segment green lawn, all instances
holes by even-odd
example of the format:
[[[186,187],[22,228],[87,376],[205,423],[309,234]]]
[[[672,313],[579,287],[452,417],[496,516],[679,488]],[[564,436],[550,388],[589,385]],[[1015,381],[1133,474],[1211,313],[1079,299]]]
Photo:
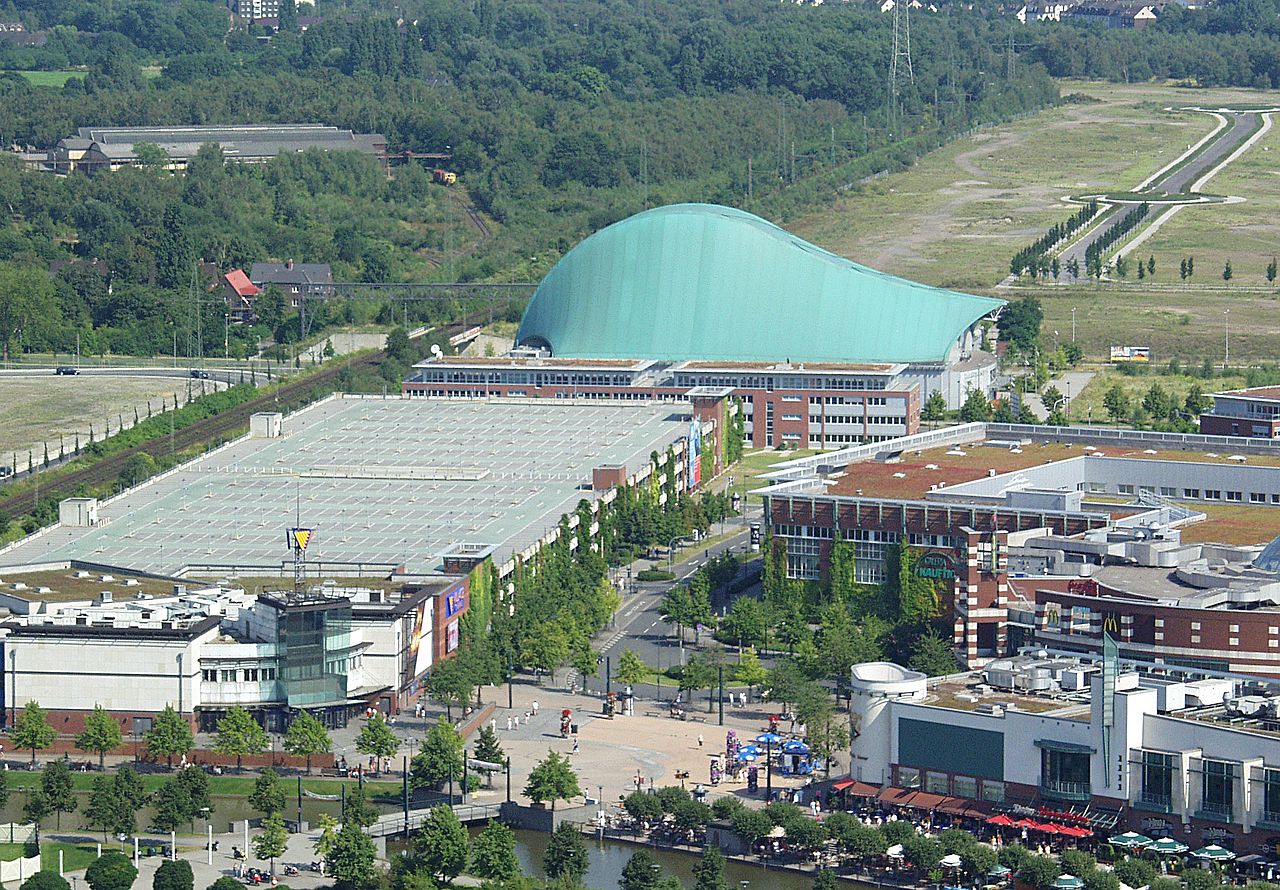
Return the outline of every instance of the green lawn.
[[[23,857],[25,845],[20,843],[0,843],[0,861],[12,861]]]
[[[43,871],[57,871],[59,866],[58,857],[59,850],[63,852],[63,870],[67,872],[74,871],[85,868],[96,859],[96,845],[78,845],[69,843],[42,841],[41,846],[41,867]]]
[[[735,478],[728,491],[744,495],[767,486],[767,480],[754,478],[759,474],[771,471],[773,464],[808,456],[818,452],[809,449],[780,451],[772,448],[754,449],[744,445],[744,455],[741,460],[726,471]]]
[[[86,72],[73,70],[45,71],[15,71],[29,81],[32,85],[37,86],[60,88],[69,80],[73,78],[82,79]]]
[[[210,793],[217,796],[247,797],[252,790],[257,777],[252,772],[240,776],[226,775],[209,777]],[[358,783],[354,780],[325,779],[315,776],[308,778],[303,776],[303,788],[320,794],[338,794],[341,785],[347,785],[349,793]],[[9,790],[14,791],[26,791],[40,786],[40,775],[11,772],[9,776]],[[399,794],[401,783],[397,781],[365,781],[366,788],[371,795],[390,794]],[[72,773],[73,789],[79,792],[89,792],[98,773]],[[161,773],[148,773],[141,776],[144,787],[148,792],[154,792],[177,771],[173,774]],[[296,778],[287,775],[283,780],[291,791],[296,789]]]
[[[1072,421],[1085,422],[1091,418],[1094,423],[1105,422],[1110,420],[1103,403],[1104,394],[1113,386],[1118,384],[1127,395],[1131,404],[1139,403],[1153,384],[1158,383],[1165,392],[1174,395],[1181,404],[1192,386],[1199,385],[1203,393],[1242,387],[1245,381],[1243,377],[1216,377],[1204,380],[1184,375],[1171,375],[1164,373],[1165,367],[1162,363],[1151,369],[1153,373],[1137,376],[1124,375],[1113,368],[1104,368],[1094,377],[1081,393],[1073,393],[1070,413]]]

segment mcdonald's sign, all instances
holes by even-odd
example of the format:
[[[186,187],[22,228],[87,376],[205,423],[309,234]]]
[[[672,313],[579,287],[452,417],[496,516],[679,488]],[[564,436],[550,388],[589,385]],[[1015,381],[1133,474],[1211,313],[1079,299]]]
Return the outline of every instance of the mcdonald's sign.
[[[1114,634],[1119,633],[1119,620],[1117,615],[1113,613],[1106,613],[1103,617],[1103,633]]]

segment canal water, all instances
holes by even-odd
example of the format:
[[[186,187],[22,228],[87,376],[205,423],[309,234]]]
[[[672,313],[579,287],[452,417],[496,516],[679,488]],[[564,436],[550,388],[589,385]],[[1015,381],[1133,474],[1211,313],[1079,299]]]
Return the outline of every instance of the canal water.
[[[586,838],[590,866],[584,880],[585,885],[596,890],[616,890],[622,869],[639,846],[607,839],[602,842],[594,838]],[[741,888],[744,880],[749,882],[749,890],[811,890],[813,877],[728,861],[726,865],[726,879],[730,888]],[[545,833],[525,830],[516,830],[517,855],[525,873],[543,878],[542,859],[551,836]],[[693,887],[692,871],[699,858],[693,854],[648,847],[649,851],[664,868],[665,873],[677,877],[688,887]]]

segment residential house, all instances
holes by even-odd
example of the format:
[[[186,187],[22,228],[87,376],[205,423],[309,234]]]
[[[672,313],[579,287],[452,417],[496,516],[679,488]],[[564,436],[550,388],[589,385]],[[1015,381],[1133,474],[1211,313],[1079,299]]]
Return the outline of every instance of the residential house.
[[[1063,14],[1062,18],[1073,23],[1094,25],[1109,28],[1131,28],[1140,29],[1157,20],[1162,5],[1121,2],[1104,3],[1084,3],[1074,6]]]
[[[329,298],[335,294],[330,264],[296,263],[290,260],[284,263],[259,262],[252,265],[249,280],[260,289],[272,284],[277,285],[289,301],[291,307],[297,308],[303,298]]]
[[[1018,8],[1015,14],[1018,20],[1024,24],[1030,22],[1050,21],[1059,22],[1076,4],[1072,2],[1062,2],[1062,0],[1046,0],[1046,2],[1030,3],[1025,4]]]
[[[233,322],[239,324],[252,323],[255,317],[253,306],[254,299],[261,293],[261,289],[250,281],[249,277],[242,269],[235,269],[222,276],[222,295],[225,301],[229,318]]]

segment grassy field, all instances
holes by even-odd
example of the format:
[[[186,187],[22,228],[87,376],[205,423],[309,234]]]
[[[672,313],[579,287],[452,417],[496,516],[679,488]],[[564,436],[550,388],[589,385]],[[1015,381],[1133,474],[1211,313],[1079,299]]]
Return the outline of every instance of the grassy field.
[[[16,72],[29,81],[32,85],[49,87],[60,88],[69,80],[74,78],[81,79],[85,76],[85,72],[76,70],[40,71],[32,71],[22,70]]]
[[[1151,347],[1154,363],[1164,366],[1170,358],[1177,358],[1185,364],[1199,365],[1206,357],[1221,366],[1225,350],[1227,313],[1229,309],[1231,362],[1276,362],[1276,337],[1280,335],[1280,306],[1271,294],[1209,290],[1167,290],[1144,288],[1137,282],[1119,286],[1086,286],[1002,291],[1003,298],[1014,299],[1034,293],[1041,301],[1045,315],[1045,342],[1053,349],[1056,342],[1070,340],[1074,308],[1077,341],[1089,357],[1106,357],[1110,345],[1141,345]],[[1161,275],[1160,261],[1157,257],[1157,276]]]
[[[835,252],[871,266],[936,285],[979,290],[993,287],[1007,274],[1010,255],[1072,212],[1063,197],[1084,192],[1122,191],[1133,188],[1212,129],[1215,121],[1205,115],[1166,112],[1164,107],[1208,100],[1213,93],[1158,86],[1063,82],[1063,94],[1082,93],[1100,101],[1064,105],[1036,116],[974,134],[933,152],[910,169],[853,189],[828,209],[801,219],[790,229]]]
[[[1091,419],[1095,423],[1108,421],[1108,416],[1103,401],[1105,393],[1115,385],[1119,385],[1127,395],[1131,405],[1139,403],[1154,383],[1158,383],[1162,389],[1182,403],[1192,386],[1199,385],[1202,393],[1242,387],[1245,383],[1244,378],[1239,376],[1222,376],[1204,380],[1181,374],[1154,373],[1136,376],[1122,374],[1110,367],[1104,367],[1098,372],[1081,393],[1072,395],[1070,415],[1073,421],[1087,422]],[[1165,368],[1161,367],[1151,369],[1159,372]]]
[[[59,435],[73,437],[78,431],[84,444],[91,423],[99,436],[110,414],[112,429],[116,426],[118,415],[125,414],[131,423],[135,405],[145,419],[147,402],[150,398],[158,411],[161,396],[170,402],[180,387],[185,398],[185,381],[169,378],[81,377],[59,377],[50,372],[47,377],[15,379],[0,377],[0,463],[8,464],[10,455],[16,451],[25,453],[29,448],[37,448],[36,461],[42,459],[42,443],[51,439],[56,445]]]

